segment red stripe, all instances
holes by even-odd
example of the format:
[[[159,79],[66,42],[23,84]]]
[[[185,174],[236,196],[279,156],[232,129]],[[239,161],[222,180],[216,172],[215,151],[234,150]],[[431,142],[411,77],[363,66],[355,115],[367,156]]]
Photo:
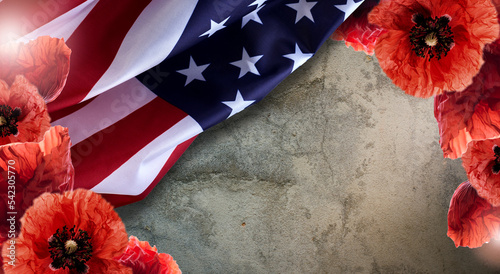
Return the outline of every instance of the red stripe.
[[[70,114],[75,112],[84,107],[94,100],[94,99],[98,97],[94,97],[90,99],[75,105],[70,106],[59,110],[57,111],[50,112],[51,121],[55,121],[66,116],[70,115]]]
[[[73,163],[75,168],[75,187],[90,189],[99,183],[133,156],[141,149],[178,122],[188,115],[174,106],[159,98],[156,98],[144,106],[107,128],[74,145],[71,150]],[[99,124],[98,120],[95,124]]]
[[[145,191],[139,195],[135,196],[127,195],[105,194],[102,195],[105,199],[113,205],[113,206],[118,207],[133,203],[141,200],[145,198],[153,189],[164,176],[190,145],[194,140],[196,136],[178,145],[172,154],[169,158],[166,163],[157,176]],[[123,185],[126,187],[126,184]]]
[[[9,32],[21,36],[25,35],[42,26],[86,1],[84,0],[74,0],[70,1],[66,0],[5,0],[0,3],[0,44],[14,37],[10,37]]]
[[[59,97],[48,105],[49,111],[53,112],[78,103],[82,101],[95,84],[109,67],[116,55],[124,38],[131,27],[141,13],[152,0],[123,0],[121,1],[99,1],[93,9],[68,40],[67,44],[72,51],[70,71],[65,88]]]

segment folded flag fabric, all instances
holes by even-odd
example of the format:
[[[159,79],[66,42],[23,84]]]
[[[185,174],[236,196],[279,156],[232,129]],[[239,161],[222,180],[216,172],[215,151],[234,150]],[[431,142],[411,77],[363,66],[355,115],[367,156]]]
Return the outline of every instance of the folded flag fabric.
[[[98,0],[2,0],[0,4],[0,43],[13,40],[26,41],[44,35],[63,38],[72,51],[70,71],[65,88],[57,99],[48,105],[53,124],[68,127],[73,146],[71,150],[75,173],[75,187],[87,188],[102,194],[116,207],[144,199],[200,132],[228,118],[261,99],[279,83],[312,56],[329,36],[363,1],[343,0],[203,0]]]

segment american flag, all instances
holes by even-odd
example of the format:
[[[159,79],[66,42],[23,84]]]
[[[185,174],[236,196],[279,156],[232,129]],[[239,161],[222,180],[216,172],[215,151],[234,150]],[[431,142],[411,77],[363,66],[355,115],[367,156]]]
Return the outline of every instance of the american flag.
[[[44,35],[63,38],[72,51],[70,72],[65,88],[59,97],[48,105],[53,124],[68,127],[73,146],[71,150],[75,173],[75,187],[87,188],[102,194],[116,207],[140,200],[149,193],[187,148],[199,133],[228,118],[261,99],[279,83],[312,56],[329,36],[363,1],[343,0],[207,0],[201,1],[185,0],[4,0],[0,2],[0,43],[10,40],[25,41]]]

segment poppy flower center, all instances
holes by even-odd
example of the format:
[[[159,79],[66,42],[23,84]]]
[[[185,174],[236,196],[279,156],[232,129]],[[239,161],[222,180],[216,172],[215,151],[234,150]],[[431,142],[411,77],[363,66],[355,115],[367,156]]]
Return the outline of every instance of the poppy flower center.
[[[493,150],[495,154],[495,160],[493,162],[492,170],[493,174],[498,174],[500,171],[500,147],[499,147],[496,145],[494,145],[493,148]]]
[[[18,119],[18,118],[21,114],[21,112],[20,108],[18,108],[12,109],[10,106],[6,105],[0,105],[0,137],[6,137],[10,135],[17,135],[18,131],[17,125]]]
[[[436,45],[437,45],[438,39],[437,41],[437,37],[435,33],[431,33],[427,35],[425,39],[425,43],[429,46],[432,47]]]
[[[439,60],[444,53],[445,57],[454,44],[454,39],[453,34],[449,25],[451,18],[446,15],[438,18],[426,17],[420,14],[415,14],[412,19],[415,24],[410,31],[410,42],[416,55],[423,58],[429,57],[429,61],[435,57]]]
[[[53,269],[67,268],[76,270],[79,273],[88,273],[88,267],[85,263],[92,257],[92,245],[90,241],[90,237],[87,232],[81,229],[75,232],[75,226],[68,230],[66,226],[61,229],[57,229],[56,233],[54,234],[48,239],[50,256],[53,261],[49,266]]]

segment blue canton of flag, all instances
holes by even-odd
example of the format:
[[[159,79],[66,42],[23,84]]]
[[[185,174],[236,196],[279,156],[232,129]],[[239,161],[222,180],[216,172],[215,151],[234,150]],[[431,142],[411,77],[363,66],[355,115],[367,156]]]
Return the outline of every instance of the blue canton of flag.
[[[204,130],[232,116],[265,96],[280,82],[312,56],[329,36],[363,1],[343,0],[322,0],[318,1],[294,0],[278,1],[255,0],[217,0],[213,1],[199,1],[181,37],[168,57],[155,69],[168,74],[165,80],[154,87],[152,91],[165,100],[181,109],[197,121]],[[136,77],[143,83],[150,74],[146,72]]]

